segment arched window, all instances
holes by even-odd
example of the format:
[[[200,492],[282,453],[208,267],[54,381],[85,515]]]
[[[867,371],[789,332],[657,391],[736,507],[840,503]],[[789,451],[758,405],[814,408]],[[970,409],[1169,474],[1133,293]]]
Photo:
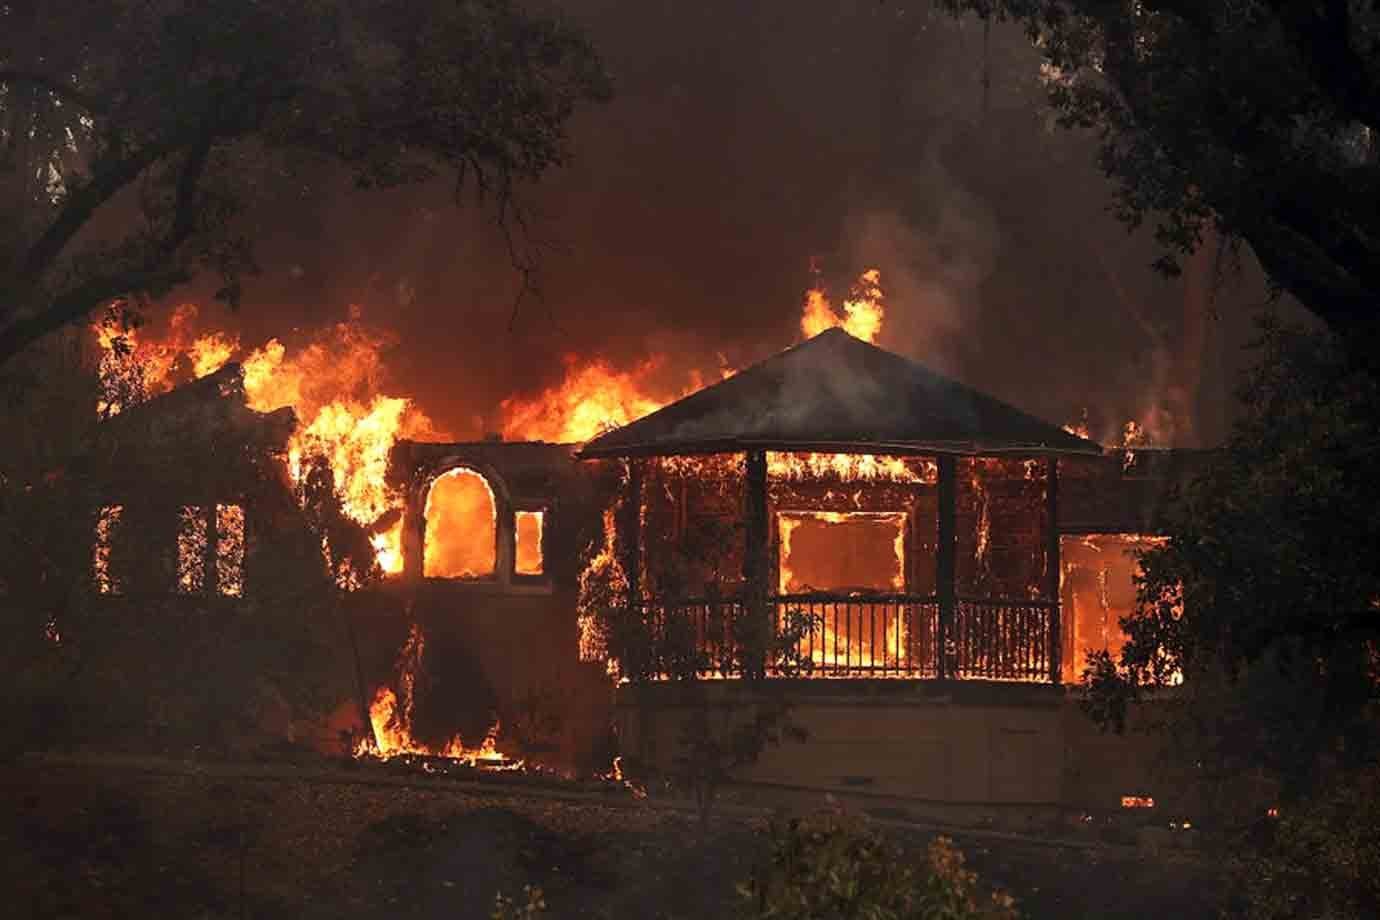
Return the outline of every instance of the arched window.
[[[429,488],[425,505],[424,572],[425,577],[452,578],[478,578],[491,576],[495,573],[497,540],[496,505],[492,488],[484,476],[468,468],[456,468],[437,477]]]

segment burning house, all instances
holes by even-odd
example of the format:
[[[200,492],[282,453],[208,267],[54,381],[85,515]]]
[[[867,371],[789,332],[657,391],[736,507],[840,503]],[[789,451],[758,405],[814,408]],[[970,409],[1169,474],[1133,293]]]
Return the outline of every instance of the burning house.
[[[401,401],[376,394],[344,401],[312,396],[307,385],[332,366],[323,354],[288,358],[272,345],[111,420],[111,430],[161,419],[182,403],[269,433],[251,442],[277,459],[276,498],[166,479],[166,544],[194,562],[176,562],[163,580],[191,593],[252,594],[269,520],[284,521],[289,496],[312,456],[330,460],[344,512],[367,529],[383,578],[357,607],[341,665],[358,691],[339,705],[331,730],[350,725],[361,750],[606,767],[614,725],[621,753],[653,766],[671,764],[685,713],[672,676],[694,670],[725,721],[752,708],[756,676],[785,683],[811,739],[772,750],[746,776],[752,781],[927,802],[945,807],[1092,808],[1149,795],[1148,756],[1127,739],[1102,737],[1079,711],[1071,691],[1088,653],[1120,648],[1119,618],[1134,604],[1135,550],[1154,538],[1156,516],[1172,484],[1193,472],[1194,454],[1161,450],[1113,451],[871,344],[882,313],[855,302],[844,318],[807,299],[803,343],[669,403],[639,400],[618,428],[595,434],[613,412],[579,403],[554,423],[530,407],[510,407],[516,433],[555,434],[569,444],[527,439],[448,442]],[[655,632],[688,638],[688,659],[621,660],[600,612],[630,610]],[[738,626],[754,617],[771,632],[801,623],[789,672],[743,647]],[[108,563],[125,502],[109,500],[96,527],[95,576],[116,585]],[[336,335],[359,354],[360,335],[342,326]]]

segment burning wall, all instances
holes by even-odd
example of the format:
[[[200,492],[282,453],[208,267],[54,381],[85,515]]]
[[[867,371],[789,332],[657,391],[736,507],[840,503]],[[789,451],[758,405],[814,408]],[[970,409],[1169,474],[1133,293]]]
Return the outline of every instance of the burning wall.
[[[1137,556],[1139,552],[1163,543],[1164,538],[1138,534],[1105,533],[1097,534],[1066,535],[1061,538],[1061,600],[1063,611],[1065,653],[1062,679],[1071,683],[1079,681],[1090,654],[1108,651],[1115,659],[1128,639],[1118,622],[1135,610],[1137,599],[1137,579],[1141,572]]]

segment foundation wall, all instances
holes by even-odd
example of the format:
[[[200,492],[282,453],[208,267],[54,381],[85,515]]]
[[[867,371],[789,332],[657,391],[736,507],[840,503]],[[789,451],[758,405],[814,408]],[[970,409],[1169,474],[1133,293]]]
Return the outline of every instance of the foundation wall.
[[[792,719],[810,732],[805,742],[788,741],[767,750],[758,763],[738,772],[738,780],[841,795],[862,795],[922,806],[922,810],[942,814],[966,811],[1021,813],[1092,812],[1119,808],[1122,795],[1156,795],[1150,746],[1145,736],[1104,735],[1079,709],[1075,700],[1058,687],[968,683],[950,686],[906,681],[893,687],[878,686],[881,682],[819,682],[833,685],[791,687]],[[616,709],[621,750],[657,770],[670,771],[680,750],[682,727],[694,704],[679,687],[620,687]],[[755,700],[742,685],[703,685],[717,728],[724,728],[750,714]]]

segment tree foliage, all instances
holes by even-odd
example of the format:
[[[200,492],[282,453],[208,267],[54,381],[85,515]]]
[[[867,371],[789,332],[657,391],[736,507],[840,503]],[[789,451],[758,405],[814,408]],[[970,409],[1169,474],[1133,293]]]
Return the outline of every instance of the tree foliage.
[[[9,705],[3,737],[10,752],[69,744],[150,748],[226,747],[262,738],[354,695],[341,607],[377,575],[368,536],[342,514],[327,470],[310,472],[296,492],[288,487],[282,462],[258,437],[263,429],[226,422],[219,380],[207,399],[133,407],[113,420],[98,421],[96,373],[74,334],[49,337],[0,372],[0,423],[14,435],[0,459],[0,625],[9,638],[0,654],[0,674]],[[239,597],[218,596],[208,572],[202,590],[178,593],[178,513],[182,504],[236,503],[245,509],[245,560]],[[123,512],[110,540],[109,569],[122,585],[118,593],[103,593],[93,575],[96,509],[119,504]],[[323,541],[331,547],[330,566],[323,564]]]
[[[1377,756],[1374,704],[1380,694],[1380,574],[1371,549],[1380,545],[1380,481],[1374,473],[1380,450],[1380,383],[1350,362],[1337,338],[1266,322],[1259,364],[1241,387],[1243,414],[1228,444],[1178,499],[1167,519],[1168,542],[1143,554],[1139,609],[1122,624],[1130,638],[1118,663],[1104,657],[1090,671],[1094,702],[1105,717],[1116,722],[1139,690],[1176,685],[1178,725],[1202,743],[1198,756],[1225,778],[1261,765],[1282,783],[1286,794],[1303,794],[1336,770],[1359,767]]]
[[[1380,287],[1380,142],[1380,14],[1371,3],[1337,0],[943,0],[948,9],[1021,22],[1042,53],[1049,98],[1064,125],[1095,130],[1101,141],[1101,165],[1118,186],[1117,214],[1133,226],[1151,217],[1167,252],[1161,267],[1176,272],[1179,258],[1197,248],[1209,227],[1249,244],[1273,281],[1349,339],[1353,356],[1373,367],[1377,333],[1376,292]]]
[[[252,242],[235,219],[275,176],[330,165],[350,170],[360,187],[389,187],[448,175],[491,195],[507,228],[514,184],[535,177],[567,158],[565,124],[579,103],[607,95],[607,80],[589,44],[562,20],[527,15],[508,0],[364,0],[308,0],[298,3],[222,0],[212,2],[84,0],[61,4],[22,0],[0,6],[0,201],[7,218],[0,230],[0,360],[110,300],[155,297],[205,271],[221,276],[220,298],[237,304],[243,277],[254,269]]]
[[[964,855],[944,836],[931,841],[924,861],[917,864],[911,855],[859,820],[833,812],[806,819],[797,819],[771,827],[762,864],[739,889],[743,917],[778,920],[813,920],[817,918],[867,918],[871,920],[1013,920],[1018,916],[1012,897],[997,891],[983,897],[976,874],[964,867]]]

